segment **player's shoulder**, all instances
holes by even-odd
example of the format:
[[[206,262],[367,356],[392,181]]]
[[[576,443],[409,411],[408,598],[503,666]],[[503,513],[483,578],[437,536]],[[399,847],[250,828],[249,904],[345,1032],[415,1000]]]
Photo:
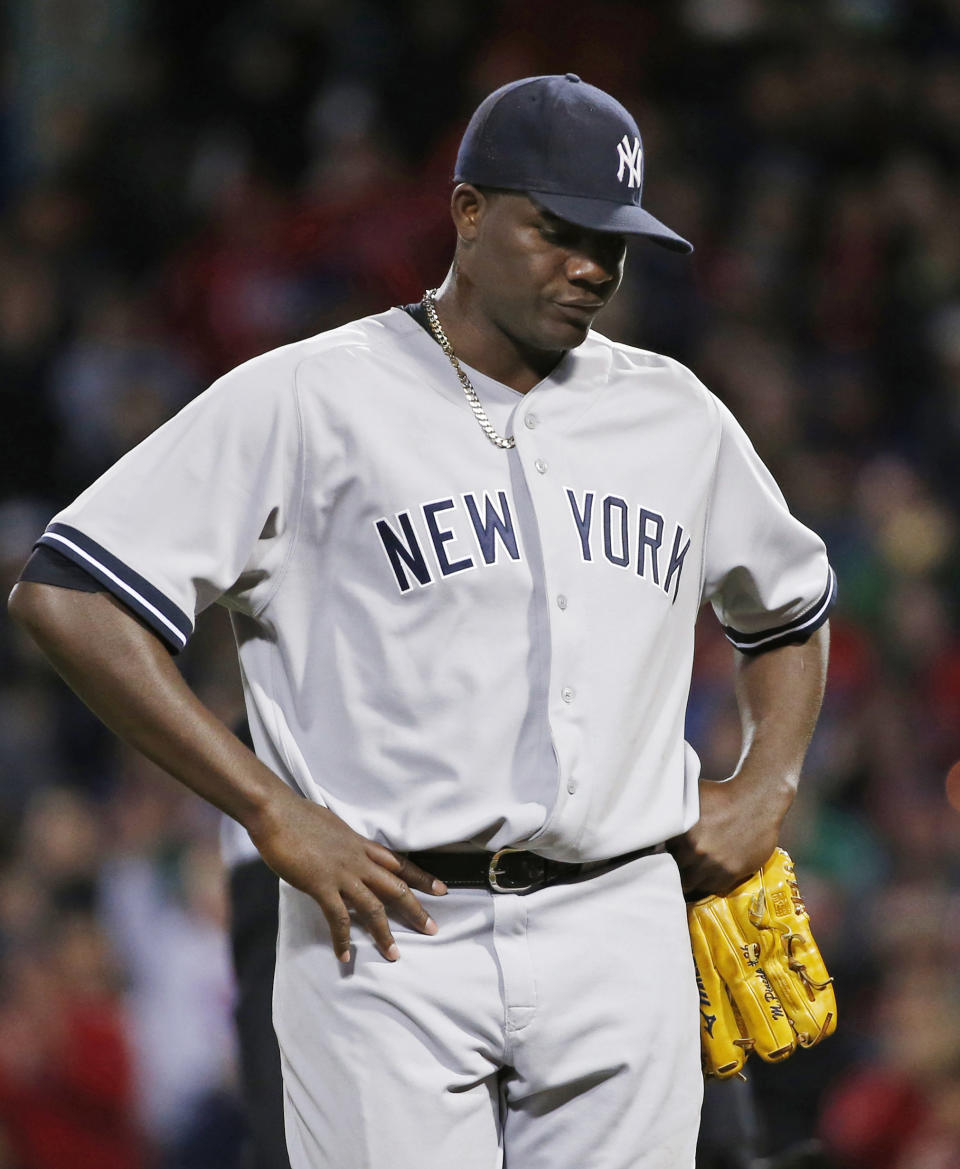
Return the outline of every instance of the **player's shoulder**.
[[[250,358],[232,369],[219,380],[228,380],[238,384],[249,382],[262,383],[267,380],[276,386],[294,382],[299,369],[306,364],[327,362],[334,363],[341,359],[349,360],[359,354],[375,349],[387,335],[397,330],[392,319],[395,309],[384,313],[357,319],[347,323],[289,343]]]
[[[420,327],[402,310],[392,309],[382,313],[361,318],[270,350],[242,362],[216,380],[207,393],[219,397],[226,397],[239,408],[247,401],[260,403],[295,398],[305,370],[329,375],[360,362],[380,356],[393,345],[401,347],[407,321],[415,333]]]
[[[704,415],[709,421],[719,424],[719,400],[691,369],[673,357],[620,342],[593,331],[587,343],[591,350],[590,356],[606,365],[608,385],[618,393],[631,394],[662,392],[669,395],[673,406]]]

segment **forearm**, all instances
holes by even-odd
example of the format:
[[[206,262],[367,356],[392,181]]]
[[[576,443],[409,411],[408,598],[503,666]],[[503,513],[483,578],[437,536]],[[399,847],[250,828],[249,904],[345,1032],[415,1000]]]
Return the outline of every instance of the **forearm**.
[[[735,684],[743,731],[743,750],[735,771],[726,782],[700,781],[700,820],[690,830],[670,843],[681,870],[685,888],[690,894],[725,893],[765,863],[777,843],[782,822],[793,801],[804,759],[821,705],[825,682],[829,637],[826,624],[803,645],[786,647],[753,657],[738,655]]]
[[[111,730],[198,794],[249,828],[255,828],[272,803],[292,797],[291,790],[250,752],[189,688],[161,642],[108,593],[88,593],[22,581],[11,594],[10,614],[23,625],[58,672],[86,704]]]
[[[824,625],[803,645],[786,647],[753,657],[738,654],[735,670],[735,688],[742,724],[743,750],[733,777],[740,786],[752,785],[761,788],[766,798],[781,806],[784,814],[793,801],[807,749],[817,722],[825,687],[829,642],[828,626]]]
[[[32,582],[19,583],[10,598],[10,614],[24,626],[53,665],[78,695],[115,733],[205,799],[246,826],[265,861],[283,879],[316,899],[327,918],[336,955],[348,961],[352,909],[383,955],[393,961],[399,954],[387,921],[385,906],[414,929],[430,935],[437,927],[411,890],[438,895],[447,890],[409,860],[358,834],[327,808],[300,798],[233,735],[192,693],[159,640],[107,593],[89,593]]]

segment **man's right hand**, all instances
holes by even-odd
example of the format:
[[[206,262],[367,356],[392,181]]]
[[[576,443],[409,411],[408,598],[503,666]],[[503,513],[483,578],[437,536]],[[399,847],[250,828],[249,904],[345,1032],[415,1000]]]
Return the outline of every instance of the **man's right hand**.
[[[84,702],[119,736],[203,798],[248,828],[266,863],[285,881],[315,898],[329,922],[335,952],[342,961],[349,961],[351,910],[386,958],[394,961],[399,954],[387,921],[387,911],[420,932],[432,934],[437,928],[410,889],[441,896],[447,888],[412,863],[354,832],[332,812],[299,796],[257,758],[192,692],[160,639],[109,593],[90,593],[30,581],[18,583],[11,596],[10,610]]]
[[[357,833],[327,808],[290,793],[289,797],[274,799],[258,824],[246,826],[264,861],[278,876],[317,901],[329,924],[334,952],[342,963],[350,962],[351,911],[387,960],[395,961],[400,953],[389,927],[388,913],[421,933],[436,934],[437,926],[411,890],[438,896],[448,892],[445,885],[406,859]]]

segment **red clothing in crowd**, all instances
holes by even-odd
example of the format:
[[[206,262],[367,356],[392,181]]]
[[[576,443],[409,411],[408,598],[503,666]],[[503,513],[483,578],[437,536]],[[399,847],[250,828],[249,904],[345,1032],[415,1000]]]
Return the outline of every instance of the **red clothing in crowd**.
[[[13,1037],[8,1027],[3,1037],[12,1042],[6,1051],[0,1045],[0,1128],[18,1169],[144,1169],[146,1163],[142,1142],[133,1121],[134,1107],[131,1059],[121,1017],[110,1004],[84,1002],[66,1005],[55,1046],[45,1052],[41,1063],[26,1070],[11,1048],[15,1042],[21,1049],[30,1036]]]

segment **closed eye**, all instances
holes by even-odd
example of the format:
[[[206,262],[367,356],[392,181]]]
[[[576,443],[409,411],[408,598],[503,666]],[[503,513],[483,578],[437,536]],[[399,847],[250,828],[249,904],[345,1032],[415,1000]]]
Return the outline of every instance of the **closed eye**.
[[[576,244],[579,234],[567,227],[560,227],[549,224],[542,224],[539,229],[542,237],[550,242],[563,246],[572,246]]]

